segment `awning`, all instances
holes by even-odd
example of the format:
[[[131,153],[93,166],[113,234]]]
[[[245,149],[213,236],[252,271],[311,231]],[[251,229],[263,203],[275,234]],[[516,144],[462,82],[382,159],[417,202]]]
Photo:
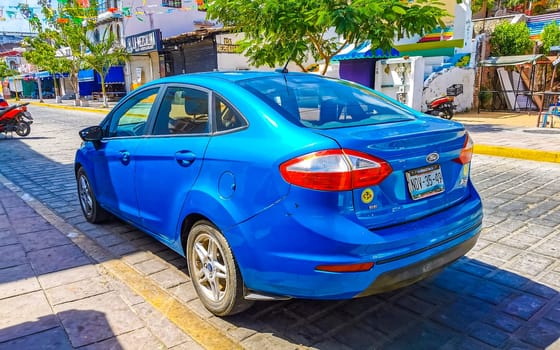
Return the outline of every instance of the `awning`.
[[[78,81],[81,82],[92,82],[95,80],[94,75],[94,71],[93,69],[90,69],[86,70],[80,70],[78,73]]]
[[[521,55],[511,56],[489,57],[488,59],[480,61],[480,66],[493,67],[504,66],[508,66],[529,63],[535,63],[539,58],[543,57],[542,53],[537,55]]]
[[[114,66],[109,69],[109,70],[105,78],[105,84],[123,84],[125,83],[123,67],[121,66]]]
[[[393,48],[389,50],[376,49],[372,51],[370,42],[364,42],[356,47],[354,44],[350,44],[345,47],[336,55],[330,60],[334,61],[351,60],[357,59],[378,58],[386,58],[399,57],[400,55],[399,51]]]

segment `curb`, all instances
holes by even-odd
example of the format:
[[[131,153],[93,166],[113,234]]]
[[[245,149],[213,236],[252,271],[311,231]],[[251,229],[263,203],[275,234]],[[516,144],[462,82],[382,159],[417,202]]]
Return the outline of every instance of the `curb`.
[[[545,162],[560,163],[560,152],[527,149],[510,147],[496,146],[480,144],[475,144],[472,151],[476,154],[513,158]]]
[[[112,107],[104,108],[89,107],[75,106],[60,104],[56,104],[40,102],[30,102],[30,105],[53,108],[72,110],[78,110],[88,112],[102,113],[106,114],[110,111]]]

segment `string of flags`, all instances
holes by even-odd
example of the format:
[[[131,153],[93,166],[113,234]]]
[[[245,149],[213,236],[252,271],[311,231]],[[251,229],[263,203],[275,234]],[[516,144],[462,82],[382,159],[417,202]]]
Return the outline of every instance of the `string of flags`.
[[[8,19],[28,19],[35,16],[35,12],[40,12],[40,7],[32,7],[26,4],[21,3],[16,6],[8,6],[0,7],[0,20],[4,21]]]
[[[166,6],[163,0],[160,5],[152,4],[148,4],[146,0],[142,0],[142,6],[133,6],[132,3],[127,4],[124,0],[122,8],[112,7],[104,9],[116,15],[121,15],[126,18],[135,18],[139,21],[144,21],[145,16],[150,16],[156,14],[170,14],[179,11],[190,11],[194,10],[201,11],[206,11],[206,0],[180,0],[181,7],[174,7]],[[0,7],[0,21],[10,19],[28,19],[37,15],[41,17],[41,7],[32,7],[25,4],[20,4],[16,6],[10,6]],[[95,20],[95,18],[87,18],[87,16],[75,16],[73,17],[61,17],[56,19],[57,23],[65,24],[71,21],[77,24],[81,23],[85,20]],[[76,0],[79,6],[86,8],[90,8],[90,0]],[[62,5],[67,5],[70,0],[55,0]],[[172,0],[168,0],[169,3],[176,4],[177,2]]]

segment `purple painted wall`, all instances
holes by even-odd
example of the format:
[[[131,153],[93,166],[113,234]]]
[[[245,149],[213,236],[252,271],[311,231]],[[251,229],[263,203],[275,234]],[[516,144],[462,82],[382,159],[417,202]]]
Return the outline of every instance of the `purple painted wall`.
[[[372,79],[374,66],[374,59],[361,59],[359,60],[348,60],[340,61],[339,72],[341,78],[344,79],[359,83],[368,87],[373,87],[373,83]]]

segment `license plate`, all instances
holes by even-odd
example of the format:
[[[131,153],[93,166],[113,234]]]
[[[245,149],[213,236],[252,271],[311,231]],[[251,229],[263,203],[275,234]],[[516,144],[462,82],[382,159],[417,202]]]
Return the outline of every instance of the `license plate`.
[[[428,197],[439,193],[444,192],[445,188],[440,166],[439,164],[428,166],[412,170],[405,172],[409,191],[413,200],[416,200]]]

